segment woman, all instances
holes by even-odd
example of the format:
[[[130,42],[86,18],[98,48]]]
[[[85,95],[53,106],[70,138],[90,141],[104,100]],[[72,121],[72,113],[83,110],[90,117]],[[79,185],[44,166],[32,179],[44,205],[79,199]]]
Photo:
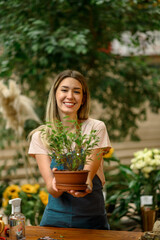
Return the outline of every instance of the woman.
[[[67,119],[76,120],[81,124],[83,134],[89,134],[92,129],[96,130],[97,135],[100,140],[97,146],[93,149],[90,157],[88,158],[93,160],[92,161],[88,160],[89,164],[85,165],[83,169],[90,170],[87,181],[87,189],[84,191],[77,191],[73,190],[67,191],[63,191],[57,190],[54,175],[54,171],[56,171],[53,160],[48,155],[49,151],[47,148],[47,144],[45,140],[41,135],[40,127],[31,133],[32,137],[29,150],[29,154],[36,159],[40,172],[46,184],[47,189],[49,193],[49,201],[44,212],[40,225],[43,226],[68,227],[76,228],[99,229],[109,229],[105,209],[105,207],[102,189],[105,180],[103,172],[103,153],[111,147],[106,128],[103,122],[98,120],[92,119],[88,117],[90,100],[88,88],[85,79],[81,73],[71,70],[65,70],[57,76],[50,91],[46,111],[46,121],[54,123],[57,119],[62,121],[63,125],[69,127],[71,132],[75,130],[72,122]],[[65,116],[68,116],[66,120]]]

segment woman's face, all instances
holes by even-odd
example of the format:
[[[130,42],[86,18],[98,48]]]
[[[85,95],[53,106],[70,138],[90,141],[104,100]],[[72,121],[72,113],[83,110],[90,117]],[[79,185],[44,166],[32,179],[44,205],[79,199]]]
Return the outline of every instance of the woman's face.
[[[68,77],[64,79],[63,79],[59,85],[56,92],[56,99],[59,115],[61,120],[67,115],[74,119],[77,117],[77,112],[80,107],[82,103],[83,96],[83,92],[81,83],[77,80],[73,78],[69,77]]]

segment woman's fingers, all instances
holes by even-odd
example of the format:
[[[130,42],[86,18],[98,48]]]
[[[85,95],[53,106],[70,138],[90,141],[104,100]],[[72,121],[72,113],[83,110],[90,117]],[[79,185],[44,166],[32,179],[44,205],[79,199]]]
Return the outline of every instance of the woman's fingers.
[[[57,171],[59,169],[55,168],[52,168],[52,172]]]
[[[92,188],[88,185],[85,191],[79,191],[71,190],[67,191],[68,193],[75,197],[83,197],[92,192]]]
[[[54,190],[58,192],[58,190],[56,186],[55,176],[52,181],[52,186]]]

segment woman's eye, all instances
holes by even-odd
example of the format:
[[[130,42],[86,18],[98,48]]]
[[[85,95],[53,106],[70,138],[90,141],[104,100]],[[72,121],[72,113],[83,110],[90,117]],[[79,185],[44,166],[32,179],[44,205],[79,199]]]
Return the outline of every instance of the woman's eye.
[[[73,91],[75,92],[73,93],[80,94],[80,92],[78,91]]]
[[[65,89],[60,90],[63,92],[67,92],[67,90]]]

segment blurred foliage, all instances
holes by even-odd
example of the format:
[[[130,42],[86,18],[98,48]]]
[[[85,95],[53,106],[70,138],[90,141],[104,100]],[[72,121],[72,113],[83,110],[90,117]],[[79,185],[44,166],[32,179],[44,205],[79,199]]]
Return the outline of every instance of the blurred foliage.
[[[150,107],[154,112],[158,112],[160,105],[160,97],[158,91],[160,83],[159,78],[160,70],[145,61],[145,57],[141,56],[124,57],[115,55],[111,53],[111,40],[116,39],[122,41],[121,37],[124,32],[129,31],[132,35],[132,42],[136,47],[140,45],[140,40],[136,32],[147,33],[146,42],[154,41],[148,31],[160,30],[160,0],[81,0],[77,1],[73,0],[39,0],[33,1],[29,0],[25,1],[15,0],[0,0],[0,43],[1,47],[0,64],[0,78],[5,79],[6,83],[11,76],[21,84],[24,93],[33,98],[36,104],[36,112],[43,121],[48,90],[48,81],[52,81],[54,75],[65,69],[75,69],[81,72],[87,77],[91,92],[91,96],[101,102],[106,110],[106,115],[101,118],[106,122],[111,140],[123,139],[128,135],[133,139],[137,139],[136,131],[137,127],[137,120],[142,120],[146,119],[146,101],[149,101]],[[25,129],[28,131],[28,122]]]
[[[6,187],[8,187],[8,185],[5,181],[4,183],[0,185],[0,209],[2,206],[3,193]],[[1,170],[1,169],[0,168],[0,170]]]
[[[152,208],[156,210],[156,218],[159,218],[160,200],[160,174],[159,165],[160,167],[159,149],[145,149],[141,151],[135,152],[135,156],[136,156],[139,162],[139,168],[136,172],[134,167],[129,165],[121,164],[120,159],[118,159],[114,153],[108,157],[103,157],[106,164],[106,169],[111,165],[113,169],[105,171],[106,187],[106,193],[107,191],[106,200],[106,207],[110,223],[111,229],[118,230],[132,230],[138,227],[139,228],[144,231],[143,227],[141,211],[141,206],[140,197],[143,195],[149,195],[153,196],[153,201]],[[146,176],[144,170],[147,170],[146,166],[141,167],[144,160],[145,164],[149,158],[149,164],[152,164],[152,169],[151,167],[150,172],[148,167],[148,174]],[[133,160],[131,162],[133,165]],[[140,164],[140,160],[142,161]]]
[[[111,230],[129,230],[129,231],[133,230],[137,227],[142,228],[140,204],[141,188],[141,183],[138,183],[139,177],[132,171],[128,165],[121,164],[119,160],[114,153],[110,158],[104,158],[104,160],[108,166],[114,163],[115,169],[114,173],[111,171],[105,171],[106,187],[106,193],[107,191],[106,200],[106,208],[110,224]],[[122,220],[125,218],[125,221]],[[130,224],[131,221],[131,226]]]

